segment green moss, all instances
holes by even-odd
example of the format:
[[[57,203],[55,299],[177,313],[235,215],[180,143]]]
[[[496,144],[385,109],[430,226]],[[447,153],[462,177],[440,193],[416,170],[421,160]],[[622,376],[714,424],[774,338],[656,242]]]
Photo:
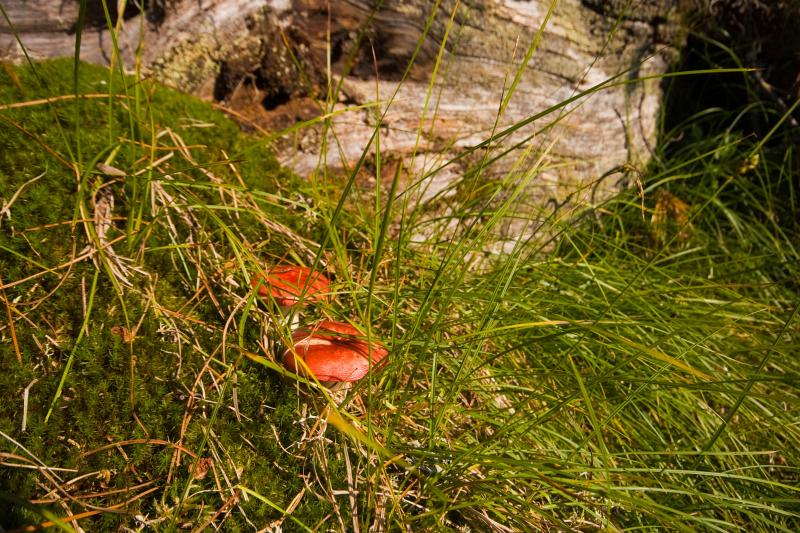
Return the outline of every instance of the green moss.
[[[88,474],[68,487],[72,495],[122,492],[84,500],[104,508],[130,499],[144,489],[131,488],[149,482],[157,490],[125,506],[125,514],[101,513],[80,521],[86,530],[103,531],[131,525],[131,514],[167,518],[158,528],[169,532],[186,523],[202,522],[222,506],[230,484],[240,483],[285,507],[303,487],[302,475],[308,468],[305,459],[286,455],[274,435],[286,444],[300,440],[296,391],[264,368],[245,362],[231,346],[237,335],[227,338],[228,351],[221,353],[224,310],[233,309],[232,300],[223,289],[223,263],[252,252],[240,248],[264,239],[264,229],[255,216],[286,215],[285,208],[264,196],[297,179],[278,167],[273,156],[208,104],[149,82],[111,75],[106,69],[81,64],[78,91],[88,95],[107,94],[111,85],[116,96],[74,99],[71,60],[0,69],[0,105],[27,102],[33,104],[0,110],[0,196],[6,203],[28,180],[43,175],[23,188],[0,223],[0,272],[4,284],[32,278],[4,290],[15,315],[14,328],[22,363],[17,363],[17,353],[5,318],[0,333],[0,429],[48,466],[75,471],[56,471],[62,482]],[[131,274],[132,286],[120,292],[102,265],[95,295],[90,290],[97,266],[89,260],[72,261],[90,242],[82,224],[72,222],[92,213],[92,194],[102,185],[113,193],[115,222],[107,238],[121,238],[114,249],[149,275]],[[0,466],[0,494],[14,496],[0,499],[0,526],[13,527],[44,521],[42,509],[63,517],[60,505],[25,505],[23,501],[41,497],[52,483],[33,469]],[[229,531],[248,529],[246,518],[263,527],[281,514],[251,498],[233,509],[224,524]],[[217,472],[192,480],[186,453],[177,469],[173,464],[177,442],[202,458],[212,458]],[[234,214],[203,170],[211,171],[230,194],[256,194],[252,210]],[[330,512],[329,505],[306,496],[296,512],[312,525]],[[154,179],[176,200],[175,211],[150,212]],[[253,317],[247,317],[242,335],[249,350],[257,350],[258,327]],[[164,131],[173,131],[190,148],[194,163],[184,159]],[[127,173],[124,178],[105,175],[96,166],[111,156],[107,163]],[[284,239],[273,237],[264,253],[286,255]],[[146,172],[147,163],[173,150],[174,161]],[[0,451],[30,457],[6,438],[0,440]],[[195,297],[201,280],[212,285],[216,303],[206,295]],[[28,386],[27,430],[22,432],[22,395]],[[205,232],[196,232],[180,218],[188,212]],[[138,327],[133,344],[122,341],[122,330]],[[81,332],[89,299],[94,300],[87,331]],[[60,395],[56,392],[69,360],[72,364]],[[163,132],[155,152],[148,150],[156,132]],[[228,163],[236,165],[247,188],[243,189]],[[235,361],[235,382],[224,374]],[[42,104],[34,100],[56,96],[67,97]],[[87,510],[73,503],[69,506],[75,513]],[[170,235],[168,214],[178,234]],[[203,386],[192,388],[201,372]],[[238,415],[232,409],[234,388]],[[240,287],[247,283],[235,272]]]

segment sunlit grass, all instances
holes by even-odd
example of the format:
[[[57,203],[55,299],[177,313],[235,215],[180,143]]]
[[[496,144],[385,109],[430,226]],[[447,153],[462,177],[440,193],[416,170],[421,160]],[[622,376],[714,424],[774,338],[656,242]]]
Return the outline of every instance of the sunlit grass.
[[[416,193],[428,174],[406,183],[381,171],[373,190],[359,189],[355,178],[370,151],[342,178],[324,168],[306,182],[277,167],[262,139],[247,137],[206,105],[151,84],[82,65],[70,79],[71,61],[8,68],[1,74],[3,102],[30,106],[0,107],[0,190],[6,211],[0,227],[3,321],[0,343],[4,363],[0,487],[8,529],[62,517],[90,530],[131,526],[136,513],[158,531],[185,527],[334,529],[493,530],[640,528],[792,531],[798,524],[798,399],[797,240],[796,153],[780,128],[757,140],[725,130],[734,118],[723,112],[702,113],[661,136],[661,150],[647,169],[622,168],[641,183],[599,203],[528,213],[517,209],[518,192],[536,182],[548,151],[530,149],[499,182],[481,181],[494,155],[488,151],[469,180],[451,185],[461,203],[448,210]],[[251,294],[250,276],[283,262],[314,266],[334,278],[333,302],[304,310],[304,323],[323,317],[355,322],[391,348],[388,364],[348,391],[332,393],[278,368],[280,348],[290,333],[277,308]],[[497,226],[513,217],[527,230],[501,254],[490,254]],[[118,97],[32,101],[73,92],[101,94],[113,85]],[[329,92],[321,118],[295,127],[329,127],[336,94]],[[530,119],[493,134],[481,148],[529,123]],[[562,105],[536,116],[555,116]]]

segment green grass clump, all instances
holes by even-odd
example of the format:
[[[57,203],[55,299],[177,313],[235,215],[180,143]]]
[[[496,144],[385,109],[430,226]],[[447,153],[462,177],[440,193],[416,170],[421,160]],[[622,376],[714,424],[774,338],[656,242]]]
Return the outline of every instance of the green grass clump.
[[[141,514],[156,531],[216,526],[229,531],[281,526],[287,530],[476,530],[621,529],[796,530],[799,522],[798,467],[800,463],[798,323],[798,227],[788,214],[796,210],[797,155],[779,112],[769,116],[774,127],[758,137],[741,134],[732,125],[736,116],[716,110],[699,113],[662,132],[659,150],[648,169],[625,168],[638,185],[596,205],[563,206],[541,217],[517,209],[516,186],[534,184],[547,159],[531,152],[500,182],[485,183],[483,162],[452,189],[461,204],[441,210],[441,196],[420,205],[413,175],[409,186],[385,173],[373,192],[354,187],[358,166],[342,182],[324,174],[304,183],[278,167],[257,139],[247,138],[211,107],[158,86],[82,65],[78,89],[95,94],[113,85],[116,97],[65,99],[1,110],[3,199],[44,170],[48,173],[22,190],[0,230],[4,309],[13,317],[0,331],[2,379],[0,488],[9,527],[85,513],[81,526],[101,530],[133,525]],[[304,323],[322,316],[361,324],[391,349],[388,364],[348,391],[332,393],[280,374],[276,359],[288,331],[272,306],[255,304],[248,284],[255,271],[280,261],[316,264],[335,280],[331,302],[303,312]],[[8,67],[0,84],[6,102],[72,94],[71,62],[49,62],[30,68]],[[512,218],[530,230],[505,245],[505,254],[489,255],[496,227]],[[21,431],[21,396],[28,387],[27,430]],[[111,223],[95,214],[107,208],[109,193],[115,201]],[[63,470],[28,469],[43,464]]]

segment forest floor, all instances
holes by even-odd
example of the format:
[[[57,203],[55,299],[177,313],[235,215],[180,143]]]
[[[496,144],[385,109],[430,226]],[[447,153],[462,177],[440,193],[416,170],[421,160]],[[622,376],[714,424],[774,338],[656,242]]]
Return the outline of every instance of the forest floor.
[[[602,203],[551,215],[533,238],[520,239],[508,254],[483,257],[494,224],[516,215],[512,199],[496,201],[503,184],[457,184],[461,204],[425,243],[414,237],[431,229],[395,176],[385,176],[369,190],[345,175],[302,180],[275,164],[268,138],[248,136],[213,106],[159,85],[68,60],[4,67],[0,72],[0,480],[0,526],[11,532],[54,524],[64,530],[278,530],[511,530],[661,527],[687,529],[796,530],[800,522],[798,471],[800,464],[799,297],[797,154],[778,114],[768,116],[775,128],[758,138],[732,133],[727,115],[702,113],[663,131],[658,153],[648,168],[635,169],[635,186]],[[351,322],[390,348],[388,363],[348,390],[335,392],[281,369],[279,353],[292,334],[276,303],[257,298],[250,284],[254,278],[279,263],[312,266],[333,279],[329,302],[303,308],[302,324],[325,318]]]

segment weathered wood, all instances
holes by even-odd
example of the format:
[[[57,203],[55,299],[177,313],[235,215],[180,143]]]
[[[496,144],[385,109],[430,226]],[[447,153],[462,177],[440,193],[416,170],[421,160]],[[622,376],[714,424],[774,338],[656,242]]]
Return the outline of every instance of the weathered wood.
[[[347,72],[337,109],[380,101],[376,108],[345,113],[332,119],[325,164],[332,169],[352,167],[373,133],[378,110],[384,112],[381,147],[384,160],[403,159],[406,167],[415,171],[435,168],[504,129],[619,74],[625,79],[662,74],[675,50],[676,31],[671,15],[676,0],[644,0],[636,2],[609,0],[562,0],[558,2],[502,116],[498,119],[499,106],[548,11],[549,0],[446,0],[438,7],[409,78],[399,83],[435,4],[429,0],[384,1],[378,10],[372,0],[295,0],[293,4],[283,0],[177,0],[169,4],[160,23],[144,21],[142,41],[138,16],[126,20],[120,38],[123,60],[130,66],[140,41],[145,71],[169,84],[224,103],[258,126],[274,131],[323,112],[318,102],[325,95],[329,48],[333,73]],[[519,175],[539,157],[545,157],[542,168],[519,201],[533,208],[551,201],[558,203],[613,189],[618,178],[600,180],[607,172],[622,165],[643,166],[654,143],[661,96],[658,79],[606,89],[579,100],[528,125],[492,149],[492,154],[524,140],[523,144],[493,164],[484,174],[499,177],[516,168]],[[5,0],[5,7],[34,56],[69,55],[74,37],[64,32],[77,17],[76,0]],[[281,160],[303,175],[315,171],[320,164],[321,128],[305,130],[279,147]],[[423,198],[432,198],[479,161],[482,151],[446,167],[423,183]],[[82,57],[99,63],[111,57],[108,32],[98,27],[84,34]],[[440,45],[448,37],[427,110],[425,104]],[[502,230],[501,240],[515,238],[522,228],[510,221]],[[13,50],[8,32],[0,27],[0,50]],[[529,160],[520,166],[517,156],[532,147]],[[365,28],[360,48],[355,47],[359,32]],[[385,103],[397,91],[387,111]]]

